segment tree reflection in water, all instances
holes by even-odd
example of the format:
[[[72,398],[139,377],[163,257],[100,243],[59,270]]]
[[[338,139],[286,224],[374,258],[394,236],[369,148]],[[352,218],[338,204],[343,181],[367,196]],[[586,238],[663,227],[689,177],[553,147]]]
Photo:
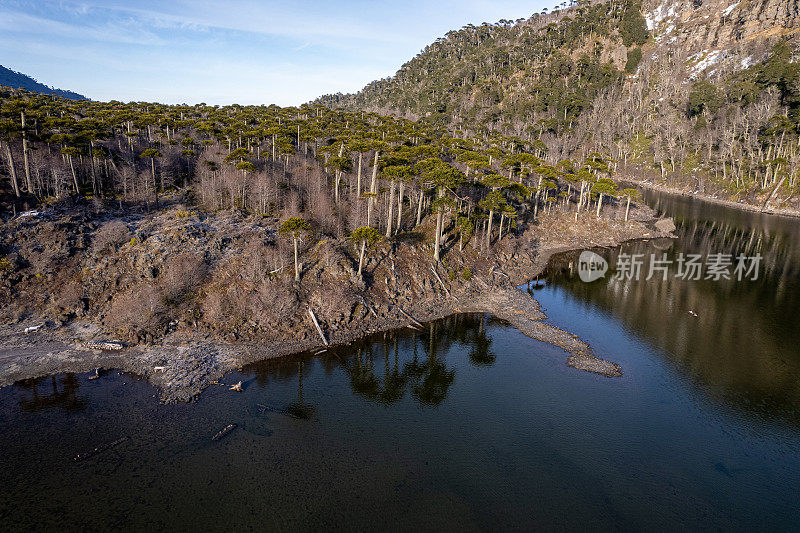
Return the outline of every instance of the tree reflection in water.
[[[486,332],[487,317],[483,315],[457,315],[427,324],[427,332],[401,330],[374,335],[352,346],[333,347],[321,356],[303,354],[294,357],[268,360],[249,365],[242,370],[246,373],[255,373],[258,384],[266,387],[271,380],[284,381],[298,375],[298,401],[289,406],[288,411],[314,409],[302,401],[302,382],[305,363],[318,362],[329,374],[339,367],[347,374],[351,389],[354,393],[372,402],[388,405],[401,401],[408,394],[422,406],[437,406],[445,400],[455,380],[455,371],[447,365],[446,352],[456,343],[469,348],[469,360],[474,366],[485,367],[494,364],[496,357],[491,350],[491,341]]]
[[[68,410],[85,410],[87,402],[76,395],[80,384],[74,373],[67,373],[61,380],[61,389],[59,389],[56,375],[18,381],[15,386],[19,388],[32,390],[32,397],[20,399],[20,408],[27,411],[39,411],[58,407]],[[50,391],[42,384],[46,381],[50,381]],[[44,393],[39,389],[45,389]]]
[[[298,361],[297,364],[298,372],[297,370],[298,378],[298,397],[297,401],[290,403],[286,411],[297,418],[304,419],[310,419],[313,415],[315,411],[314,407],[305,403],[303,399],[303,388],[302,384],[303,370],[303,361]]]
[[[800,425],[800,389],[797,385],[800,374],[800,327],[800,224],[797,220],[744,212],[673,196],[647,193],[648,202],[660,212],[676,219],[678,240],[665,242],[657,241],[628,243],[619,250],[600,251],[613,267],[619,253],[642,254],[644,261],[641,280],[614,279],[613,270],[604,279],[589,283],[580,282],[575,268],[578,252],[560,255],[551,260],[548,279],[576,304],[602,309],[639,336],[658,348],[683,373],[689,376],[712,397],[739,411],[769,418],[778,417]],[[674,265],[666,280],[657,275],[646,281],[651,254],[662,255],[675,262],[680,254],[699,254],[704,262],[714,253],[751,256],[761,254],[758,279],[739,281],[732,274],[731,279],[686,281],[676,278]]]

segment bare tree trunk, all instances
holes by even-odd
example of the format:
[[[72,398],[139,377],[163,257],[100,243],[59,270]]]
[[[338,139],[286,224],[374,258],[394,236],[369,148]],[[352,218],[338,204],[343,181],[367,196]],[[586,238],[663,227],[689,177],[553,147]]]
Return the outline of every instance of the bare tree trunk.
[[[298,251],[297,238],[293,238],[294,248],[294,252],[295,274],[295,281],[300,281],[300,272],[298,258]]]
[[[23,161],[26,180],[26,185],[28,193],[33,194],[33,186],[31,178],[28,155],[27,136],[25,129],[25,114],[22,110],[21,115],[22,143],[23,153]]]
[[[493,210],[490,210],[487,225],[487,247],[488,249],[491,245],[491,230],[493,215]]]
[[[17,174],[10,145],[7,141],[5,144],[7,161],[8,163],[12,187],[16,196],[16,197],[20,197],[20,193]]]
[[[386,236],[388,238],[391,236],[393,220],[393,213],[395,193],[395,187],[396,185],[395,180],[391,180],[390,187],[390,195],[389,200],[387,221]]]
[[[376,200],[376,186],[378,167],[378,162],[380,151],[375,151],[374,164],[370,188],[371,195],[368,204],[368,227],[370,224],[374,201]]]
[[[362,170],[362,166],[363,154],[359,152],[358,161],[357,179],[357,183],[356,196],[360,198],[361,192],[361,184]]]
[[[404,190],[405,182],[401,181],[399,185],[399,196],[397,208],[397,222],[396,227],[395,234],[399,233],[401,225],[402,219],[402,208],[403,204]]]
[[[366,245],[366,241],[362,241],[362,244],[360,252],[359,259],[358,276],[360,277],[362,273],[363,260],[365,252]]]
[[[77,178],[73,160],[72,155],[68,155],[67,157],[69,162],[72,175],[76,194],[79,194],[79,186]]]
[[[151,160],[151,169],[153,181],[155,196],[155,209],[158,211],[159,207],[158,184],[157,184],[155,172],[155,160],[154,156]]]
[[[421,218],[423,202],[424,195],[422,187],[420,185],[419,199],[415,226],[419,226],[421,222]]]

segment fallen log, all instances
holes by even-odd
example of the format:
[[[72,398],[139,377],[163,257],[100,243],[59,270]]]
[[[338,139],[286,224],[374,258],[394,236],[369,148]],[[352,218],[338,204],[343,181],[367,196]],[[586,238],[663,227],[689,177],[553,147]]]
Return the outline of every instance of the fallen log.
[[[401,314],[402,314],[407,318],[415,325],[419,327],[423,327],[423,324],[422,324],[411,316],[401,308],[398,308]]]
[[[438,274],[433,266],[431,266],[431,270],[435,276],[442,286],[444,290],[449,297],[452,297],[452,295],[447,287],[443,281]]]
[[[319,324],[315,315],[311,307],[308,307],[308,311],[315,326],[318,332],[322,339],[323,343],[328,347],[329,343],[325,336],[323,331]]]
[[[113,351],[119,351],[124,348],[124,344],[119,341],[86,341],[84,344],[86,347],[94,350]]]

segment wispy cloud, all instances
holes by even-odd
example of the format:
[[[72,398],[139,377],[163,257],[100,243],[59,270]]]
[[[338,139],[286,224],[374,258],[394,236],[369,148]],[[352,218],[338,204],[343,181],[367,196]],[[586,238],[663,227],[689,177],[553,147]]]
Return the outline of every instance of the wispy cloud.
[[[454,0],[397,2],[360,0],[337,2],[317,0],[291,1],[279,0],[0,0],[0,64],[34,75],[42,82],[80,91],[95,99],[158,100],[166,102],[253,103],[301,104],[323,93],[356,90],[371,80],[387,76],[434,39],[466,24],[527,16],[553,3],[540,0]]]

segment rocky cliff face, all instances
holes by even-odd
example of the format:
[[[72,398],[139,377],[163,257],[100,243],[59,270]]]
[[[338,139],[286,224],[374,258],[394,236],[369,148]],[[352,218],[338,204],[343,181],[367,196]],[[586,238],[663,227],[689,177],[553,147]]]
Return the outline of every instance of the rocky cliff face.
[[[763,59],[766,52],[777,39],[784,38],[797,43],[800,36],[800,0],[687,0],[669,1],[651,0],[643,6],[648,27],[654,36],[657,45],[654,49],[685,56],[690,76],[696,77],[703,73],[710,75],[744,68]]]

